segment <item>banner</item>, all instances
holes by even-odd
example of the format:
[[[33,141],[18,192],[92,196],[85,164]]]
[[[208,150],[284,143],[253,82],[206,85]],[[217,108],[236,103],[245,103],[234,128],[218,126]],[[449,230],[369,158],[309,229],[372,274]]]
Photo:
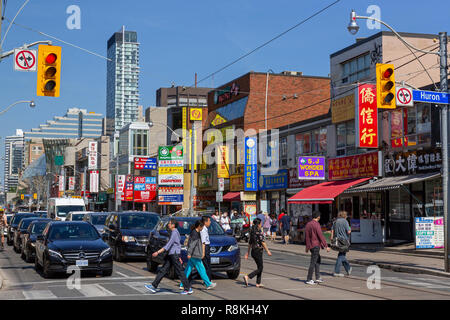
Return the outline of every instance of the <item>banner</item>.
[[[69,190],[75,190],[75,177],[69,177]]]
[[[146,177],[138,176],[134,178],[134,202],[148,202],[156,200],[156,191],[157,187],[156,182],[156,177]]]
[[[443,217],[416,217],[415,221],[416,239],[415,237],[416,248],[422,248],[435,249],[444,247],[444,221]]]
[[[90,172],[90,187],[89,192],[92,193],[98,193],[99,189],[99,172],[98,170],[94,170]]]
[[[91,141],[90,143],[89,141],[88,158],[88,170],[97,169],[97,142],[93,141]]]
[[[378,152],[372,152],[364,154],[345,157],[329,159],[328,164],[329,180],[341,180],[361,178],[368,177],[375,177],[379,176]]]
[[[59,187],[59,192],[64,192],[65,190],[65,177],[63,176],[59,176],[59,184],[58,189]]]
[[[257,163],[257,137],[245,137],[245,153],[244,176],[244,191],[258,191],[258,186],[257,182],[258,178]]]
[[[442,157],[441,150],[437,148],[432,148],[434,149],[418,150],[394,153],[392,156],[388,155],[385,158],[384,167],[386,176],[395,176],[415,174],[423,173],[440,172],[442,165]]]
[[[357,109],[358,113],[358,119],[355,123],[357,127],[356,129],[357,137],[357,147],[364,148],[378,148],[378,126],[376,94],[376,85],[368,84],[359,85],[358,90],[358,105]]]
[[[259,190],[267,190],[286,189],[288,186],[288,170],[286,169],[281,169],[274,175],[259,175]]]
[[[161,167],[159,168],[158,169],[158,173],[159,175],[176,174],[183,174],[183,167]]]
[[[183,185],[184,181],[184,174],[171,174],[167,175],[159,175],[158,178],[158,184],[161,185]]]
[[[156,170],[157,166],[157,159],[155,158],[149,158],[135,157],[134,160],[134,169],[141,170]]]
[[[220,178],[229,178],[229,166],[228,153],[228,149],[226,145],[221,145],[223,146],[218,146],[217,155],[218,162],[217,163],[217,171],[218,169],[217,177]]]
[[[159,187],[158,196],[158,204],[161,205],[183,205],[184,198],[183,197],[183,187]]]
[[[325,180],[325,157],[305,157],[301,156],[303,157],[299,157],[298,178],[301,180]]]

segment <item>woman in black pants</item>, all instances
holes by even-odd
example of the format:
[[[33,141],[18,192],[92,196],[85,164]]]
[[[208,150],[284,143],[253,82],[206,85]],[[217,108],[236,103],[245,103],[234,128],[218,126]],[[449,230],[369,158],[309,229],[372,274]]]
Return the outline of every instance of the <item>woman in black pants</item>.
[[[244,281],[246,286],[248,286],[248,280],[253,278],[253,277],[257,276],[257,282],[256,287],[263,287],[261,280],[263,268],[263,250],[265,249],[268,255],[271,256],[271,253],[266,244],[264,239],[264,235],[262,229],[261,221],[258,217],[253,220],[253,225],[250,232],[250,237],[249,242],[248,251],[245,255],[245,259],[247,259],[251,248],[251,255],[255,261],[257,265],[257,269],[250,274],[244,276]]]

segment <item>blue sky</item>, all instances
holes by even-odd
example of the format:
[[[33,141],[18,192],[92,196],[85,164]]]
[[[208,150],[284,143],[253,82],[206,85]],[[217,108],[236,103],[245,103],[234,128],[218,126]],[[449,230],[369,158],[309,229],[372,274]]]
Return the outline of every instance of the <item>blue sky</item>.
[[[106,43],[110,36],[124,25],[127,30],[137,31],[140,44],[140,103],[145,108],[155,104],[155,91],[160,87],[170,86],[172,80],[177,85],[192,85],[197,71],[199,79],[216,70],[334,1],[332,0],[277,0],[237,0],[219,1],[215,0],[167,1],[141,0],[128,1],[106,0],[30,0],[15,22],[44,32],[100,54],[106,56]],[[329,72],[329,54],[355,42],[355,38],[346,31],[351,9],[355,9],[359,15],[365,15],[368,5],[378,5],[381,9],[381,18],[399,31],[406,32],[427,33],[450,32],[448,16],[450,2],[437,0],[419,1],[342,0],[336,5],[250,56],[202,83],[198,86],[218,86],[251,70],[265,72],[270,68],[276,72],[287,70],[301,71],[307,75],[327,76]],[[18,99],[35,99],[37,108],[31,110],[27,104],[18,105],[0,117],[1,155],[5,154],[3,137],[14,134],[16,128],[28,130],[41,124],[57,115],[63,115],[69,107],[82,107],[102,114],[106,114],[106,60],[100,58],[55,41],[54,45],[62,45],[62,67],[61,94],[60,98],[36,97],[36,73],[13,72],[13,58],[7,58],[0,63],[0,111]],[[13,25],[5,41],[3,50],[10,50],[23,44],[39,40],[48,40],[43,36]],[[70,30],[65,26],[69,15],[65,12],[69,5],[78,5],[81,10],[81,30]],[[11,19],[25,0],[7,0],[6,17]],[[359,37],[369,36],[379,31],[367,29],[364,21],[360,21]],[[2,34],[6,31],[9,22],[3,21]]]

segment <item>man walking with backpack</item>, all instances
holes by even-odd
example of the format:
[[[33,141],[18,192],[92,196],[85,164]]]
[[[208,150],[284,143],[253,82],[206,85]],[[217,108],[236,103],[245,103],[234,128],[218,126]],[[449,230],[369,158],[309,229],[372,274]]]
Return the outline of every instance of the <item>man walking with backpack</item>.
[[[306,284],[312,285],[323,282],[320,275],[320,266],[321,260],[320,253],[320,249],[326,249],[328,253],[330,250],[324,237],[319,222],[321,213],[318,211],[314,211],[312,215],[312,220],[307,224],[305,229],[306,245],[306,252],[311,251],[311,259],[309,268],[307,278]],[[316,280],[315,283],[312,279],[313,273],[315,271]]]
[[[338,218],[333,224],[331,233],[332,245],[335,247],[332,249],[339,251],[335,267],[335,271],[333,276],[338,277],[342,277],[345,275],[340,272],[341,263],[343,265],[346,271],[347,275],[351,274],[352,269],[346,257],[346,253],[348,252],[350,243],[349,236],[351,232],[351,228],[346,220],[347,216],[347,211],[340,211],[338,214]]]

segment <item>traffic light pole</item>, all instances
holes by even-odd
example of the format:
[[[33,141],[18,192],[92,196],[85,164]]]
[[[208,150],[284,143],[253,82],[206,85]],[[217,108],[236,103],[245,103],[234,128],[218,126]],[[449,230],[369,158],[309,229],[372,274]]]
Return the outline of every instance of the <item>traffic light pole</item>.
[[[450,272],[450,265],[449,261],[450,255],[449,241],[450,231],[450,224],[448,211],[449,191],[449,165],[448,142],[448,104],[444,104],[441,109],[441,128],[442,142],[443,182],[443,201],[444,223],[444,266],[445,272]],[[448,93],[447,48],[447,32],[439,32],[440,48],[440,86],[441,92]]]

